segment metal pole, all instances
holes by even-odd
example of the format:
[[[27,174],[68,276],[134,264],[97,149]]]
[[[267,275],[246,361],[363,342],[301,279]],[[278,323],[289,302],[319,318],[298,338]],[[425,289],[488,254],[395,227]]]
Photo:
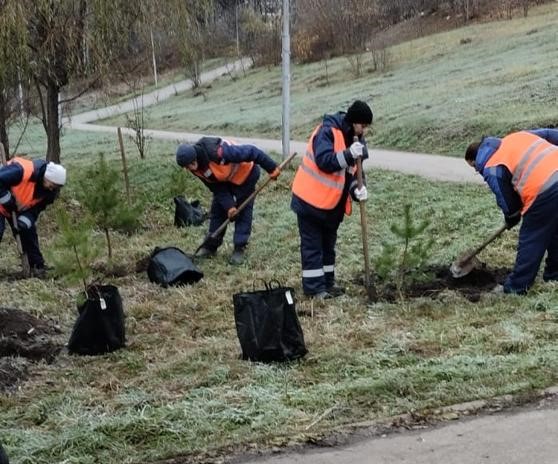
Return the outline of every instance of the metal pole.
[[[282,41],[282,158],[286,160],[290,152],[290,27],[290,0],[283,0],[283,18]]]
[[[153,32],[151,27],[150,30],[150,35],[152,51],[152,60],[154,79],[155,87],[159,87],[158,86],[157,65],[155,52],[154,43]]]

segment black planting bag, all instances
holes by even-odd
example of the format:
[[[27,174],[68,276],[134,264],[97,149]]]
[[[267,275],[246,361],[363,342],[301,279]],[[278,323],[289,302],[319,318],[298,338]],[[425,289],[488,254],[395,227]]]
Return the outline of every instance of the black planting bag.
[[[202,224],[207,219],[207,214],[201,206],[199,200],[194,200],[191,204],[182,196],[174,196],[175,210],[174,226],[179,227],[184,227],[192,225],[197,226]]]
[[[9,464],[9,461],[7,456],[1,444],[0,445],[0,464]]]
[[[68,349],[71,353],[83,355],[98,355],[116,350],[125,346],[125,335],[124,314],[122,300],[117,287],[110,285],[104,286],[90,286],[87,290],[88,299],[78,307],[79,314],[68,343]]]
[[[279,283],[273,288],[273,281],[265,284],[266,289],[262,290],[233,294],[235,324],[242,351],[242,358],[254,361],[269,362],[294,360],[302,357],[307,353],[302,330],[295,311],[294,289],[290,287],[283,287]]]
[[[154,249],[151,255],[147,271],[148,276],[151,282],[154,282],[164,287],[186,284],[191,284],[197,282],[203,277],[203,273],[195,266],[191,259],[187,256],[179,249],[175,247],[157,248]]]

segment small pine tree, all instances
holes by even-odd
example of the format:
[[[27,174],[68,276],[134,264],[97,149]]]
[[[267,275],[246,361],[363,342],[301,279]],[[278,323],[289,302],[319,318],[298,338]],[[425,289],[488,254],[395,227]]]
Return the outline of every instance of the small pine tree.
[[[404,212],[402,224],[392,224],[390,230],[395,236],[397,243],[384,242],[382,252],[375,262],[375,268],[378,275],[382,280],[386,280],[390,277],[394,278],[397,290],[401,298],[403,298],[404,290],[411,280],[411,271],[421,271],[430,256],[430,252],[434,244],[434,240],[430,237],[427,238],[422,236],[431,223],[427,219],[416,224],[411,215],[411,205],[407,204],[404,208]]]
[[[177,169],[173,169],[169,178],[167,185],[167,189],[169,196],[173,198],[179,195],[183,195],[187,188],[189,184],[189,174],[182,168]]]
[[[52,254],[51,258],[56,274],[65,278],[68,282],[73,283],[81,281],[84,288],[85,294],[87,294],[88,282],[93,273],[91,265],[97,257],[99,253],[99,249],[92,236],[92,224],[86,220],[78,221],[71,217],[67,210],[62,207],[56,208],[56,221],[58,226],[59,232],[55,241],[55,247],[57,252]]]
[[[95,225],[103,230],[106,238],[109,260],[112,260],[112,248],[110,230],[114,230],[126,233],[132,233],[138,228],[141,211],[141,205],[128,205],[121,188],[120,176],[117,170],[109,166],[101,153],[97,165],[86,170],[82,193],[82,202],[92,217]]]

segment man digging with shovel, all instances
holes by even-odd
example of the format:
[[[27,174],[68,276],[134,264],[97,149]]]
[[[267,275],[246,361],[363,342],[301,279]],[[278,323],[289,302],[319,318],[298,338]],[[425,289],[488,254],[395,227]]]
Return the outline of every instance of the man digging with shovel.
[[[185,144],[179,145],[176,154],[177,164],[199,177],[213,194],[210,212],[210,222],[208,236],[203,245],[195,255],[199,257],[209,257],[214,255],[221,244],[226,230],[226,226],[214,239],[212,235],[227,219],[235,222],[235,227],[233,239],[234,245],[234,251],[230,259],[231,264],[238,265],[243,263],[245,251],[251,232],[254,200],[252,199],[241,211],[237,209],[255,190],[260,174],[259,164],[269,175],[274,181],[280,174],[280,169],[273,159],[254,145],[236,145],[217,137],[202,137],[195,145]]]
[[[558,145],[558,129],[537,129],[512,133],[501,139],[494,137],[484,137],[481,141],[470,144],[465,153],[465,161],[482,175],[496,196],[497,203],[503,212],[507,228],[510,229],[523,220],[519,233],[516,262],[513,270],[503,285],[492,291],[497,292],[524,294],[533,284],[545,252],[547,256],[543,279],[547,281],[558,281]]]
[[[36,223],[41,212],[57,198],[60,188],[66,183],[66,171],[63,166],[42,160],[31,160],[16,156],[0,168],[0,242],[3,236],[6,220],[10,225],[14,234],[20,236],[23,252],[26,254],[32,275],[36,277],[44,277],[46,273],[45,262],[39,247]],[[11,220],[15,215],[15,221]]]

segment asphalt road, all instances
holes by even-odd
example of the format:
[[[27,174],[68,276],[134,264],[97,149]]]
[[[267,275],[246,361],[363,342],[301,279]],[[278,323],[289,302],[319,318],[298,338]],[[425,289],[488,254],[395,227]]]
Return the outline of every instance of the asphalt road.
[[[555,398],[532,405],[511,411],[450,422],[437,427],[416,431],[390,434],[331,449],[308,449],[295,453],[289,452],[262,458],[247,458],[233,461],[237,463],[267,464],[482,464],[558,464],[558,400]]]

